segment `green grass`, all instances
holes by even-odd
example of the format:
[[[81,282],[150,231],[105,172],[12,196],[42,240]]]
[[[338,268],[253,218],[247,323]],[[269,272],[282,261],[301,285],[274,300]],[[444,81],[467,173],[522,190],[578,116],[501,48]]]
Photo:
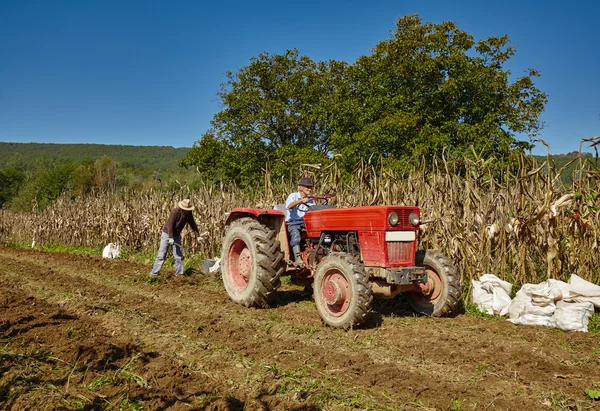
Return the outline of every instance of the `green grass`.
[[[39,249],[46,251],[53,252],[61,252],[75,254],[79,255],[100,256],[102,255],[103,248],[93,247],[87,247],[67,245],[55,244],[44,244],[42,247],[38,246],[34,248]]]
[[[476,304],[470,301],[465,301],[465,313],[470,316],[483,318],[497,320],[501,319],[505,319],[505,316],[493,315],[486,312],[480,311]]]
[[[589,321],[588,326],[588,331],[593,334],[600,334],[600,312],[595,312],[592,316]]]

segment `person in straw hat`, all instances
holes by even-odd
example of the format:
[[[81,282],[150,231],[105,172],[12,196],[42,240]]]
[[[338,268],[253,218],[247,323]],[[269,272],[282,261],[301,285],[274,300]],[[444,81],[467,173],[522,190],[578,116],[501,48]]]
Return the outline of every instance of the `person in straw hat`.
[[[203,238],[199,235],[199,231],[192,212],[194,208],[189,199],[185,199],[178,202],[178,206],[173,208],[167,221],[162,230],[158,254],[153,265],[150,277],[157,277],[165,260],[169,247],[172,247],[175,264],[175,275],[183,275],[184,271],[184,266],[182,262],[181,239],[181,232],[188,223],[199,241]]]
[[[308,208],[315,205],[314,200],[309,197],[312,191],[313,185],[312,179],[308,177],[302,177],[298,183],[298,191],[290,194],[286,201],[286,207],[288,211],[286,214],[286,224],[290,237],[290,244],[292,248],[294,256],[294,262],[299,265],[303,264],[300,254],[301,230],[304,226],[304,222],[303,217]]]

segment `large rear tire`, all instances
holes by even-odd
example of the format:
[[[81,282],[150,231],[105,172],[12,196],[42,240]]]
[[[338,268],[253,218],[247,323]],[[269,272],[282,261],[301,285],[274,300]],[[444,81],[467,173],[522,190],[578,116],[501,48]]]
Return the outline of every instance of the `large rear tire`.
[[[460,281],[457,268],[454,265],[451,260],[438,251],[430,250],[419,250],[416,255],[416,265],[425,267],[428,277],[428,282],[422,286],[422,292],[410,292],[406,293],[407,300],[416,313],[437,317],[446,317],[455,315],[459,309],[461,296]]]
[[[279,241],[277,241],[274,231],[251,218],[241,218],[230,225],[224,237],[222,248],[222,277],[225,288],[231,300],[239,304],[249,307],[262,307],[267,306],[278,288],[281,284],[280,277],[284,270],[285,265]]]
[[[318,311],[325,324],[335,328],[349,329],[363,324],[370,309],[373,297],[367,275],[362,264],[354,257],[349,254],[341,253],[333,253],[323,258],[317,267],[314,275],[313,296]]]

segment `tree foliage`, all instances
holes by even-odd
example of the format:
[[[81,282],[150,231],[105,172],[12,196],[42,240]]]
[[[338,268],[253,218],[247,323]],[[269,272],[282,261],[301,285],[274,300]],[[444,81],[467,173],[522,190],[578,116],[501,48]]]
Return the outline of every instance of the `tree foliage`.
[[[155,172],[167,172],[178,171],[178,162],[188,154],[190,148],[175,148],[168,146],[141,146],[94,144],[60,144],[38,143],[14,143],[0,142],[0,168],[17,160],[22,163],[33,164],[44,160],[52,162],[62,159],[77,163],[87,162],[88,160],[95,161],[106,156],[118,163],[121,169],[129,169],[141,175],[151,176]]]
[[[21,185],[25,179],[25,174],[24,170],[18,168],[14,165],[8,165],[0,169],[0,209],[17,194]]]
[[[398,19],[396,29],[389,39],[379,42],[369,55],[362,56],[352,64],[337,61],[315,62],[294,49],[282,55],[261,54],[236,73],[230,72],[218,95],[224,108],[213,117],[212,128],[194,146],[181,165],[195,167],[203,174],[235,181],[243,184],[257,177],[267,165],[276,177],[287,174],[301,163],[326,163],[335,157],[348,170],[361,160],[374,156],[393,166],[405,166],[424,156],[447,155],[495,157],[506,162],[514,151],[526,148],[530,144],[515,140],[516,134],[536,135],[543,125],[538,120],[546,102],[546,95],[535,87],[533,79],[540,74],[532,69],[513,81],[511,72],[503,67],[516,52],[506,35],[477,41],[451,21],[439,24],[423,23],[416,14]]]
[[[181,162],[181,166],[195,166],[201,174],[218,175],[245,183],[249,182],[263,171],[268,163],[276,175],[287,172],[290,157],[302,156],[305,162],[326,160],[329,149],[329,112],[327,103],[335,94],[336,83],[343,79],[339,76],[345,66],[344,62],[316,63],[306,56],[300,56],[297,50],[291,50],[283,55],[271,55],[264,53],[252,59],[250,64],[237,73],[227,72],[228,81],[218,94],[225,109],[215,115],[212,121],[213,128],[216,132],[209,131],[194,146],[186,158]]]

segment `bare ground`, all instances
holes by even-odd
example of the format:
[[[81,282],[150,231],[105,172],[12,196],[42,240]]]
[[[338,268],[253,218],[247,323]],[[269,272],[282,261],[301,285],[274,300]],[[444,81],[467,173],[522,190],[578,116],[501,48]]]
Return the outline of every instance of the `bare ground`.
[[[201,276],[172,277],[173,269],[165,269],[156,283],[145,279],[150,267],[126,261],[61,253],[0,248],[0,408],[17,410],[28,409],[262,410],[429,409],[443,410],[500,409],[533,410],[600,409],[600,402],[585,398],[584,389],[600,389],[600,336],[589,333],[570,333],[539,327],[516,326],[507,322],[468,315],[439,319],[413,316],[402,301],[377,302],[365,328],[344,332],[323,326],[309,295],[294,286],[282,286],[271,309],[248,309],[231,303],[218,278]]]

